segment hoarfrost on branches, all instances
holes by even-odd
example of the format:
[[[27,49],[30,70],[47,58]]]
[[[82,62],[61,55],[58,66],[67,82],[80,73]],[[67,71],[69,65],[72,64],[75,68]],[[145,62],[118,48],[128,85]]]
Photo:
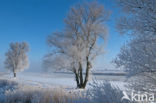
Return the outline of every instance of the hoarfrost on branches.
[[[98,4],[97,1],[95,2],[89,2],[82,4],[78,4],[71,8],[67,16],[64,21],[65,22],[65,26],[64,30],[56,32],[55,32],[51,35],[48,36],[47,41],[48,45],[52,48],[52,50],[49,54],[45,56],[44,63],[47,68],[64,69],[72,71],[75,75],[75,78],[77,83],[77,87],[80,88],[85,88],[87,82],[89,77],[89,72],[92,67],[92,62],[96,56],[102,53],[103,53],[103,49],[105,46],[105,44],[108,32],[105,23],[107,21],[109,14],[109,12],[104,9],[103,5]],[[85,70],[85,77],[83,77],[83,73]]]
[[[25,42],[20,43],[16,42],[17,43],[10,43],[10,47],[8,51],[5,55],[6,55],[5,65],[6,69],[8,69],[14,73],[14,77],[16,77],[16,72],[24,70],[26,68],[28,68],[29,64],[28,59],[28,55],[26,54],[29,50],[29,47],[27,43]]]

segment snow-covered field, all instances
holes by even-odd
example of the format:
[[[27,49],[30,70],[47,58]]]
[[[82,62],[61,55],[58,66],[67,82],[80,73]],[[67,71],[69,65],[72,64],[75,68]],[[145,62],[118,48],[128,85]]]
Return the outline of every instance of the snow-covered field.
[[[21,72],[23,73],[18,73],[16,78],[13,78],[13,75],[8,73],[0,73],[1,75],[0,79],[5,79],[9,80],[16,81],[19,83],[32,86],[36,86],[44,88],[53,87],[59,87],[64,88],[71,89],[76,87],[76,83],[74,79],[74,75],[69,73],[49,73],[51,74],[43,73],[35,73]],[[105,81],[110,81],[112,84],[121,88],[124,89],[125,80],[126,80],[125,76],[102,75],[92,75],[91,74],[90,79],[88,84],[92,83],[93,80],[100,81],[98,82]],[[89,86],[90,85],[87,85],[87,89]]]
[[[45,73],[30,73],[26,72],[18,73],[16,78],[13,78],[13,75],[9,73],[0,72],[0,103],[121,103],[121,97],[123,96],[122,91],[127,88],[123,86],[127,83],[125,82],[126,78],[124,76],[106,75],[91,75],[90,78],[89,82],[86,88],[87,89],[76,89],[76,83],[74,79],[74,75],[70,73],[53,73],[49,74]],[[105,83],[102,81],[108,81],[111,83],[105,82]],[[99,82],[101,82],[100,86]],[[115,87],[118,86],[118,88]]]

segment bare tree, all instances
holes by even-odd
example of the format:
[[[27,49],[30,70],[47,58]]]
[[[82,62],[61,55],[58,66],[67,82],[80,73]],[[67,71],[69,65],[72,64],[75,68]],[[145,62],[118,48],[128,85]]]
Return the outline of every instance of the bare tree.
[[[49,46],[52,50],[49,54],[45,56],[44,63],[47,68],[64,69],[72,71],[75,75],[76,82],[78,88],[85,88],[88,81],[89,76],[89,72],[92,67],[92,62],[96,56],[102,53],[103,53],[103,47],[105,46],[106,38],[108,33],[107,31],[107,27],[105,26],[105,22],[107,21],[109,14],[109,12],[104,9],[103,5],[101,5],[96,2],[86,2],[88,3],[78,4],[71,8],[67,16],[64,21],[65,22],[65,26],[64,30],[58,32],[54,32],[53,34],[48,36],[47,41],[47,42]],[[84,71],[84,76],[83,74]]]
[[[16,72],[23,70],[29,66],[28,59],[28,57],[26,53],[29,51],[29,47],[27,43],[25,42],[20,43],[16,42],[17,43],[10,43],[10,47],[8,51],[5,55],[6,55],[5,66],[5,67],[14,73],[14,77],[16,77]]]

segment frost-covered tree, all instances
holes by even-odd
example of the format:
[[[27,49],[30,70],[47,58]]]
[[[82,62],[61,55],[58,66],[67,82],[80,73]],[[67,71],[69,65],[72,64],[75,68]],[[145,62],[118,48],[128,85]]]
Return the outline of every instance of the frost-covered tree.
[[[28,68],[29,65],[27,52],[29,51],[29,47],[27,43],[25,42],[20,42],[22,43],[16,42],[14,43],[10,43],[10,47],[8,51],[5,55],[6,55],[5,65],[6,69],[8,69],[14,73],[14,77],[16,77],[16,72],[23,70],[26,68]]]
[[[120,67],[124,67],[127,72],[128,72],[129,76],[135,76],[137,81],[134,81],[133,88],[142,89],[152,89],[156,84],[156,68],[155,70],[156,64],[156,37],[156,0],[118,0],[125,14],[125,16],[121,18],[118,22],[118,23],[117,27],[120,33],[129,34],[133,38],[126,45],[122,47],[121,51],[117,58],[115,59],[115,63]]]
[[[92,62],[95,58],[95,57],[103,52],[103,47],[105,46],[106,38],[108,33],[105,24],[106,20],[107,21],[109,14],[109,12],[104,9],[103,5],[102,5],[97,2],[86,2],[88,3],[78,4],[70,8],[70,11],[69,11],[67,16],[64,21],[65,23],[65,28],[61,31],[56,32],[51,35],[48,36],[47,40],[48,46],[52,49],[50,53],[49,54],[45,56],[44,63],[47,68],[54,68],[58,70],[61,69],[65,69],[71,71],[75,74],[76,83],[78,88],[85,88],[89,78],[89,72],[92,67]]]

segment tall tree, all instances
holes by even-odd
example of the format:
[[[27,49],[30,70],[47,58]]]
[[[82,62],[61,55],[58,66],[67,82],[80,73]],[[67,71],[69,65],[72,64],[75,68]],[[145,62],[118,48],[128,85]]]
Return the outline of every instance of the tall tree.
[[[14,77],[16,77],[16,72],[23,70],[26,68],[28,68],[29,65],[27,52],[29,51],[29,47],[27,43],[25,42],[20,43],[16,42],[17,43],[10,43],[10,47],[8,51],[5,55],[6,55],[5,66],[5,67],[14,73]]]
[[[75,6],[70,8],[70,11],[69,11],[67,16],[64,21],[65,23],[65,28],[61,31],[55,32],[51,35],[48,36],[47,41],[47,42],[49,46],[52,50],[49,54],[45,56],[44,63],[47,68],[54,68],[58,70],[59,69],[64,69],[72,71],[75,75],[76,82],[78,88],[85,88],[89,78],[89,72],[92,67],[92,62],[96,56],[102,53],[103,51],[103,47],[105,46],[106,38],[108,33],[107,28],[105,25],[106,20],[107,21],[109,14],[109,12],[104,9],[103,5],[102,5],[97,2],[88,2],[87,3],[79,4],[75,5]]]
[[[124,69],[128,72],[129,76],[137,77],[132,86],[133,88],[150,90],[150,89],[154,89],[151,87],[155,87],[156,83],[156,71],[155,67],[156,61],[156,35],[156,0],[119,0],[119,3],[125,13],[125,16],[120,19],[118,23],[117,27],[120,33],[129,34],[133,38],[123,47],[122,47],[121,51],[115,60],[115,63],[120,67],[124,67]],[[143,83],[146,82],[146,84]]]

